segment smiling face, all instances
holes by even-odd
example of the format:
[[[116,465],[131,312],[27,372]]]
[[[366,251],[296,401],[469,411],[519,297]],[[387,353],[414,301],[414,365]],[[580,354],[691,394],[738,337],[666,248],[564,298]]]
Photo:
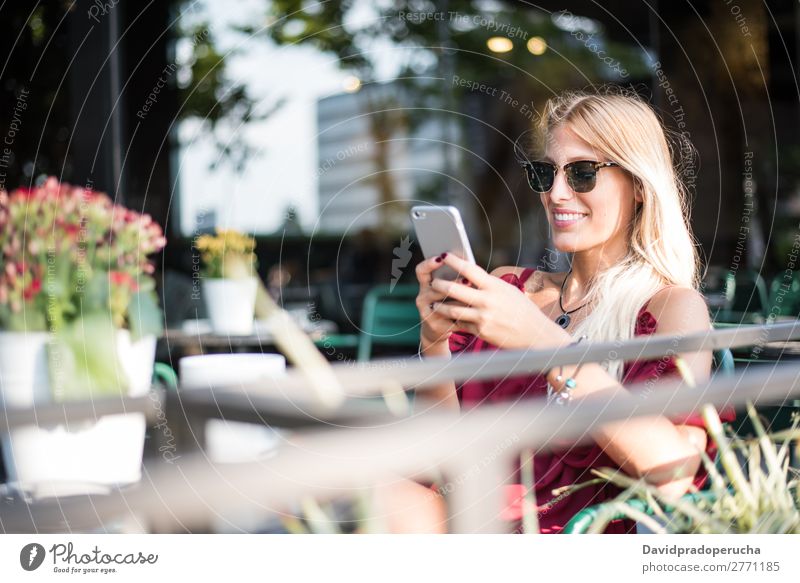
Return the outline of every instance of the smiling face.
[[[642,200],[634,185],[632,177],[620,167],[606,167],[598,170],[595,187],[589,192],[580,194],[573,191],[567,183],[563,166],[571,162],[582,160],[605,162],[612,161],[576,135],[567,126],[559,125],[553,129],[548,138],[544,159],[559,167],[551,191],[539,195],[547,215],[555,247],[560,251],[570,253],[593,250],[601,252],[604,256],[621,257],[625,255],[629,244],[630,232],[637,202]]]

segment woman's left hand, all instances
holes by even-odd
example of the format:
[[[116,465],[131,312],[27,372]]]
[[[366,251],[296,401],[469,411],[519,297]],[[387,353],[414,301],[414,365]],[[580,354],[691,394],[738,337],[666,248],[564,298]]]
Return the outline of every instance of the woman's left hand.
[[[515,286],[488,273],[484,269],[449,252],[443,260],[443,265],[448,265],[459,273],[459,279],[455,282],[434,278],[431,285],[436,290],[464,305],[435,302],[434,309],[443,316],[455,321],[459,329],[477,336],[495,346],[506,349],[547,348],[569,343],[570,337],[565,331],[544,315],[536,304]],[[464,277],[472,284],[457,283]]]

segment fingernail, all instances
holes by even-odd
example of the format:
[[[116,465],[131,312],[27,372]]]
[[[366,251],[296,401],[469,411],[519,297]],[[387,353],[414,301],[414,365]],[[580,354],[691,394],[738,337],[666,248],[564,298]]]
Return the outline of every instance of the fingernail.
[[[447,256],[447,252],[443,252],[440,257],[443,259]]]
[[[466,278],[462,278],[462,282],[465,284],[469,285],[470,283],[468,279]]]
[[[441,263],[443,259],[442,256],[439,256],[435,258],[436,262],[437,262]]]

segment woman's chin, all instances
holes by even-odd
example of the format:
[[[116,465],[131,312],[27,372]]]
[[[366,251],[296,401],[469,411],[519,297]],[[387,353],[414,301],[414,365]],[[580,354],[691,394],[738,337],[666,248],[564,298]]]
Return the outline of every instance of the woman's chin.
[[[552,240],[554,246],[560,253],[575,253],[584,250],[588,248],[584,242],[576,240],[573,236],[555,235]]]

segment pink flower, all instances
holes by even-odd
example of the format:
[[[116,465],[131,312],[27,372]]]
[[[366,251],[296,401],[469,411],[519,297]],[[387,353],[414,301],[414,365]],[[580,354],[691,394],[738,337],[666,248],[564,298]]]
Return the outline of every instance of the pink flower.
[[[23,294],[23,298],[27,301],[32,299],[40,292],[42,287],[40,278],[34,278],[29,286],[24,290]]]
[[[36,189],[28,187],[19,187],[12,192],[12,198],[16,196],[21,199],[28,199],[33,197],[36,193]]]
[[[117,286],[124,287],[128,287],[134,291],[138,290],[138,285],[134,278],[129,274],[124,272],[116,271],[111,271],[109,274],[110,279],[112,284]]]

